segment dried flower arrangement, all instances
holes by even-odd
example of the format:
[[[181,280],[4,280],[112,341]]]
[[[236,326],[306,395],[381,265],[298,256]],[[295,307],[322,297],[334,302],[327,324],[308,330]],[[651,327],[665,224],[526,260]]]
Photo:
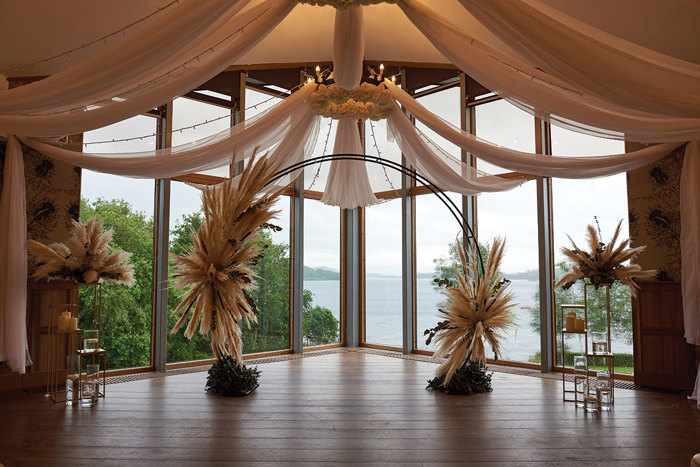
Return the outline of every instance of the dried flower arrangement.
[[[351,8],[351,7],[373,5],[383,3],[396,4],[398,0],[298,0],[299,3],[317,6],[330,6],[341,10]]]
[[[344,89],[334,84],[328,86],[321,84],[311,96],[310,103],[313,109],[324,117],[336,119],[368,119],[376,121],[388,118],[393,108],[394,99],[383,84],[375,85],[366,82],[351,90]]]
[[[231,355],[236,362],[241,362],[241,323],[257,322],[255,304],[248,292],[256,287],[252,268],[255,264],[261,251],[258,243],[259,233],[278,212],[270,209],[281,193],[280,189],[268,194],[262,191],[277,169],[265,158],[255,161],[253,157],[239,176],[204,190],[202,195],[204,219],[198,231],[192,233],[193,246],[185,256],[174,255],[176,286],[188,290],[173,314],[184,313],[170,332],[175,334],[189,317],[185,337],[191,338],[199,324],[200,335],[211,334],[212,353],[219,359]]]
[[[458,245],[461,267],[455,269],[457,283],[449,285],[446,290],[447,300],[439,311],[443,319],[435,328],[425,331],[429,336],[425,344],[429,344],[434,338],[439,347],[434,355],[435,359],[446,359],[437,369],[436,378],[429,383],[429,387],[442,389],[448,392],[469,393],[490,390],[490,380],[485,373],[485,356],[484,339],[489,343],[497,359],[500,355],[500,341],[503,337],[500,332],[513,326],[515,317],[513,313],[512,294],[506,290],[510,281],[502,278],[499,270],[505,249],[505,241],[497,237],[491,248],[483,276],[479,268],[479,263],[476,247],[471,250],[468,261],[462,245]],[[450,386],[456,374],[458,379],[472,380],[472,385],[467,391],[461,382],[458,387]],[[474,379],[478,375],[479,383],[474,385]],[[471,375],[467,378],[462,378],[462,373]]]
[[[133,269],[132,265],[123,263],[133,254],[120,250],[115,251],[110,254],[110,243],[114,232],[110,229],[105,231],[102,223],[94,218],[83,223],[72,220],[73,228],[71,236],[67,241],[48,245],[32,240],[28,240],[27,245],[28,252],[36,257],[37,263],[37,268],[31,277],[36,280],[69,280],[77,282],[94,283],[104,281],[120,283],[130,286],[134,284]]]
[[[573,267],[556,282],[555,288],[563,287],[567,289],[580,279],[588,279],[596,288],[606,285],[611,285],[618,280],[629,287],[632,295],[635,296],[638,287],[634,280],[635,278],[652,279],[657,275],[657,270],[644,270],[637,264],[622,265],[625,261],[633,261],[646,247],[627,248],[630,241],[627,239],[616,245],[622,227],[622,219],[618,224],[613,237],[607,245],[601,241],[600,228],[596,217],[597,229],[588,224],[586,238],[589,245],[590,251],[581,250],[567,234],[573,248],[562,248],[561,252],[573,262]]]

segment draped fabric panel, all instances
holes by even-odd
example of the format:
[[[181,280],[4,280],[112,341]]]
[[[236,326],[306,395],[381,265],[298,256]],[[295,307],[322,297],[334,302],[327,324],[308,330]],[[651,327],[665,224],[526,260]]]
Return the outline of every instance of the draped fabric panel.
[[[428,146],[426,139],[420,137],[415,127],[396,103],[394,109],[389,118],[387,125],[400,149],[403,155],[416,170],[420,174],[424,176],[441,189],[458,193],[469,196],[484,192],[493,192],[509,190],[521,184],[521,180],[509,180],[496,176],[480,176],[476,169],[445,153],[439,154]]]
[[[250,156],[255,148],[265,150],[273,147],[295,130],[298,137],[305,136],[310,128],[300,128],[295,122],[308,120],[309,116],[317,117],[307,102],[315,86],[308,84],[278,104],[253,118],[207,138],[176,147],[137,153],[116,154],[82,153],[64,149],[29,138],[21,137],[23,143],[46,155],[68,163],[99,172],[143,178],[169,178],[190,173],[221,167],[231,162],[234,153],[237,161]]]
[[[362,76],[365,45],[363,15],[363,8],[336,9],[333,45],[333,79],[338,86],[345,89],[352,89],[360,84]]]
[[[0,115],[0,132],[28,136],[51,136],[73,134],[105,126],[151,109],[186,93],[215,76],[253,47],[283,20],[297,4],[296,0],[266,0],[259,4],[237,15],[207,38],[199,49],[209,51],[198,60],[169,72],[160,68],[153,70],[153,77],[149,82],[106,102],[79,110],[65,113],[33,115]],[[237,30],[231,39],[226,37]]]
[[[473,135],[453,126],[427,110],[411,96],[387,79],[385,85],[399,103],[417,119],[439,135],[463,149],[470,152],[482,160],[507,169],[534,175],[565,178],[590,178],[610,175],[635,169],[646,165],[667,155],[681,144],[673,143],[655,145],[633,152],[607,156],[575,157],[548,156],[521,152],[494,145],[479,139]]]
[[[561,80],[479,41],[464,31],[458,29],[446,19],[417,0],[399,0],[398,4],[409,19],[430,41],[449,60],[489,89],[507,98],[520,107],[543,119],[576,131],[608,137],[649,143],[654,142],[683,142],[700,138],[700,119],[662,116],[632,109],[591,96]]]
[[[688,143],[685,151],[681,179],[680,205],[681,215],[681,248],[682,260],[681,283],[683,302],[685,338],[689,344],[700,345],[700,217],[698,211],[700,204],[700,142],[696,141]]]
[[[55,113],[85,106],[122,94],[140,82],[145,83],[162,74],[164,69],[168,70],[185,63],[191,50],[200,53],[204,41],[243,8],[250,0],[217,1],[185,1],[172,7],[147,27],[91,59],[41,80],[0,93],[0,115],[29,115],[41,113]]]
[[[539,0],[506,0],[494,2],[486,2],[475,0],[459,0],[466,10],[507,45],[537,67],[579,90],[610,103],[614,103],[629,109],[674,117],[700,118],[700,65],[673,58],[629,42],[595,28],[545,4]]]
[[[2,193],[0,200],[0,256],[0,328],[0,361],[7,361],[11,371],[25,373],[25,366],[31,364],[27,357],[26,305],[27,263],[26,241],[27,235],[24,166],[21,145],[14,136],[9,136],[5,160]]]
[[[370,184],[365,162],[349,160],[335,160],[331,163],[324,193],[321,199],[323,203],[347,209],[352,209],[358,207],[363,207],[379,203]],[[355,154],[360,155],[365,153],[361,143],[357,121],[353,119],[340,119],[338,124],[333,154]]]

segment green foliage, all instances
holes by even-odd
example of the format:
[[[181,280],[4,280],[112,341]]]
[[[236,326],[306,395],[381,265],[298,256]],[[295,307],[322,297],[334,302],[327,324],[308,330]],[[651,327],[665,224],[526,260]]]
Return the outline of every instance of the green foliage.
[[[468,361],[455,372],[450,382],[446,387],[442,385],[444,381],[444,375],[435,377],[431,380],[429,380],[427,388],[441,391],[450,394],[465,394],[480,393],[492,391],[491,381],[492,373],[488,373],[485,366],[476,362]]]
[[[107,350],[107,369],[144,366],[150,365],[153,267],[153,221],[141,212],[134,211],[130,204],[123,200],[109,200],[99,199],[90,203],[83,199],[81,203],[81,222],[93,217],[103,222],[106,229],[110,228],[114,230],[112,247],[134,253],[130,261],[134,267],[135,285],[130,287],[108,283],[102,285],[102,327],[101,344]],[[86,329],[91,327],[94,294],[92,287],[82,287],[80,295],[80,327]]]
[[[433,286],[435,290],[440,292],[446,287],[453,287],[457,279],[455,272],[455,268],[460,266],[460,259],[457,245],[457,241],[449,242],[448,249],[448,253],[447,257],[443,256],[433,259],[434,266],[433,277]],[[480,243],[479,248],[484,265],[485,267],[490,249],[490,245],[484,245]]]
[[[304,311],[303,322],[304,335],[307,345],[323,345],[338,342],[339,338],[339,322],[328,308],[316,306]]]
[[[619,369],[633,368],[634,364],[634,359],[633,354],[625,353],[614,353],[615,359],[615,368],[617,372],[624,372]],[[568,367],[573,367],[574,356],[581,355],[581,353],[567,350],[565,353],[565,365]],[[590,367],[600,367],[607,366],[607,364],[603,358],[592,358],[589,362]],[[541,363],[541,352],[537,351],[536,354],[529,358],[529,361],[533,363]]]
[[[213,364],[209,371],[206,386],[206,390],[223,396],[244,396],[249,394],[259,386],[258,380],[261,373],[255,368],[246,367],[244,364],[238,364],[231,356],[226,356]]]

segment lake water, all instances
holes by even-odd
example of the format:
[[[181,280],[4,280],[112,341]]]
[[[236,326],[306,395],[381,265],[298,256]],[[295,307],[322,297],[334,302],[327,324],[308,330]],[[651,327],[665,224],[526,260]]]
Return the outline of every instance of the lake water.
[[[402,283],[400,277],[366,277],[366,342],[397,347],[402,347],[401,291]],[[529,307],[536,306],[535,297],[539,282],[524,280],[512,280],[509,289],[514,294],[516,305],[515,312],[517,326],[507,332],[502,345],[502,359],[518,361],[526,361],[540,349],[540,336],[530,326],[531,314]],[[437,313],[438,305],[445,297],[434,289],[431,278],[422,278],[416,280],[417,310],[417,332],[419,349],[433,350],[425,345],[424,330],[435,326],[438,320]],[[305,281],[303,286],[314,294],[314,305],[319,305],[330,309],[336,317],[340,318],[340,285],[338,280],[326,280],[322,281]],[[632,353],[631,345],[614,337],[611,345],[615,352]]]

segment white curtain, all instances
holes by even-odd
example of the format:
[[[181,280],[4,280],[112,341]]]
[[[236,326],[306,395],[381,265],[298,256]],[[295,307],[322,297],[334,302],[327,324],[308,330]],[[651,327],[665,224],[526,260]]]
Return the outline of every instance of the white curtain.
[[[597,98],[535,67],[508,55],[501,51],[479,41],[464,31],[460,30],[447,20],[417,0],[399,0],[398,4],[409,19],[449,61],[467,73],[489,89],[507,98],[517,105],[541,118],[576,131],[612,138],[643,142],[683,142],[700,138],[700,118],[671,117],[638,111]],[[586,51],[580,50],[577,55]]]
[[[296,0],[267,0],[237,15],[198,44],[195,50],[205,54],[186,62],[179,55],[172,62],[172,69],[160,64],[146,76],[142,75],[130,81],[132,86],[128,91],[112,96],[108,100],[69,111],[31,115],[0,115],[0,133],[30,136],[53,136],[77,133],[105,126],[151,109],[191,90],[219,73],[253,47],[281,22],[297,4]],[[59,90],[40,88],[50,95]],[[193,58],[196,54],[191,51],[185,58]],[[11,95],[14,90],[1,92]],[[144,60],[149,56],[146,52]]]
[[[30,364],[27,358],[26,299],[27,264],[26,241],[27,234],[26,219],[25,184],[23,157],[20,143],[13,135],[8,138],[5,160],[2,193],[0,200],[0,256],[0,317],[0,361],[7,361],[11,370],[20,373],[24,373],[26,365]]]
[[[96,171],[120,175],[147,178],[169,178],[190,173],[221,167],[231,162],[234,153],[237,161],[249,157],[256,148],[263,151],[274,147],[294,130],[298,137],[304,137],[310,129],[299,129],[295,122],[308,120],[309,116],[316,116],[307,101],[315,86],[306,85],[275,106],[252,118],[212,136],[190,143],[170,148],[137,153],[114,154],[82,153],[57,147],[29,138],[22,137],[20,141],[46,155],[71,164]]]
[[[375,197],[368,175],[365,162],[350,160],[335,160],[331,163],[324,193],[321,199],[323,203],[349,209],[377,204],[379,200]],[[359,134],[358,121],[353,119],[340,119],[338,123],[333,154],[353,154],[360,155],[364,154]]]
[[[700,204],[700,142],[694,141],[687,144],[684,157],[681,180],[680,206],[681,214],[681,241],[682,267],[681,282],[683,301],[685,337],[689,344],[700,345],[700,218],[699,214]]]
[[[648,147],[638,151],[616,155],[587,157],[559,157],[526,153],[497,146],[479,139],[473,135],[453,126],[427,110],[410,95],[386,79],[385,84],[396,100],[417,119],[439,135],[483,160],[507,169],[534,175],[567,178],[588,178],[604,176],[627,171],[642,167],[668,154],[681,144],[677,143],[661,144]]]
[[[459,0],[469,13],[507,45],[535,66],[581,91],[605,101],[638,111],[675,117],[700,118],[700,65],[677,59],[629,42],[600,30],[569,16],[539,0],[505,0],[494,2],[487,2],[476,0]]]
[[[333,47],[333,79],[338,86],[345,89],[352,89],[360,84],[361,79],[365,46],[363,15],[363,7],[357,7],[341,10],[336,8]]]
[[[167,10],[145,28],[131,35],[125,40],[91,59],[41,80],[0,93],[0,115],[29,115],[41,113],[56,113],[78,108],[117,96],[129,90],[140,82],[144,83],[185,62],[190,54],[201,52],[201,42],[218,30],[251,0],[234,0],[230,1],[184,1]]]
[[[467,195],[473,195],[483,192],[493,192],[511,189],[521,184],[522,180],[509,180],[496,176],[481,176],[477,170],[458,159],[438,150],[436,146],[428,147],[428,138],[419,136],[416,128],[396,104],[389,118],[387,125],[402,153],[419,174],[427,178],[439,188],[445,190]]]

